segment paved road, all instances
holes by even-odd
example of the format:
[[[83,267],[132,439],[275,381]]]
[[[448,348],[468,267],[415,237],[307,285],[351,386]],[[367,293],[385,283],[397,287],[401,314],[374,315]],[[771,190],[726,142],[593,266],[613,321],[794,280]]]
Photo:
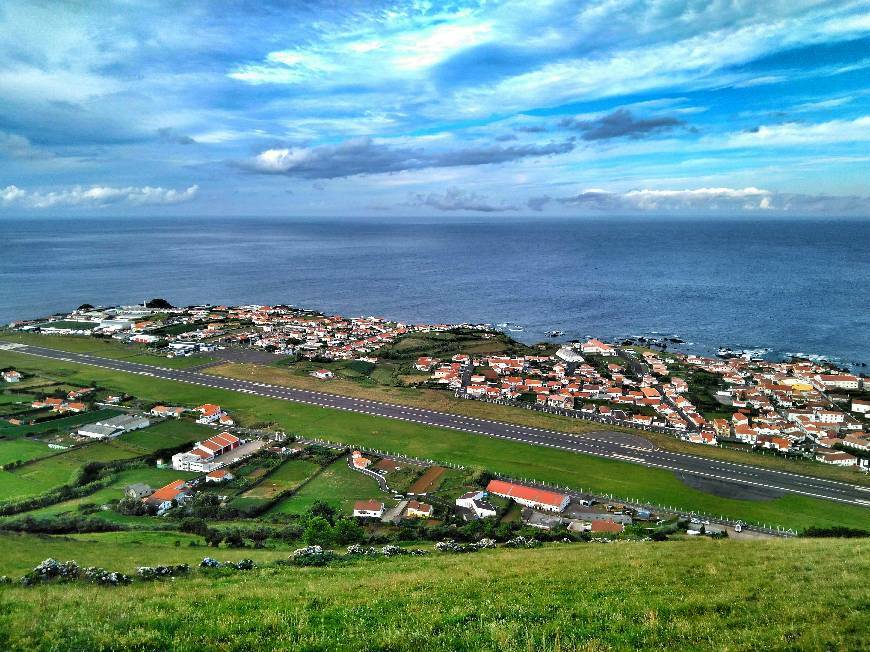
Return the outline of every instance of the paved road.
[[[870,488],[786,472],[704,458],[688,454],[664,451],[643,443],[634,437],[614,432],[572,434],[386,403],[208,375],[192,371],[170,369],[33,346],[0,342],[0,347],[50,359],[77,363],[146,376],[195,384],[206,387],[243,393],[452,429],[475,434],[613,459],[671,471],[719,486],[724,483],[733,485],[738,496],[741,488],[753,497],[776,496],[788,493],[831,500],[870,508]]]

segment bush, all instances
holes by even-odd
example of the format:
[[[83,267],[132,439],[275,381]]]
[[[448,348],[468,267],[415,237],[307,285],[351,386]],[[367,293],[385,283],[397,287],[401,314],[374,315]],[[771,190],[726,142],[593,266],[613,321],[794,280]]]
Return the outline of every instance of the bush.
[[[138,567],[137,572],[138,577],[143,580],[154,580],[166,577],[175,577],[188,574],[189,568],[189,564],[179,564],[166,566],[162,565],[153,567],[148,566]]]
[[[311,545],[295,550],[291,556],[289,561],[298,566],[322,566],[327,564],[335,559],[334,553],[330,551],[325,551],[318,545]]]
[[[82,570],[82,578],[87,581],[94,584],[106,586],[117,586],[130,584],[133,581],[131,577],[123,573],[112,571],[108,571],[102,568],[96,567],[88,567]]]
[[[538,548],[541,544],[536,538],[529,538],[522,536],[518,536],[505,542],[505,547],[514,548]]]
[[[156,514],[156,508],[143,501],[143,500],[131,497],[125,497],[118,502],[117,511],[121,514],[131,516],[148,516]]]

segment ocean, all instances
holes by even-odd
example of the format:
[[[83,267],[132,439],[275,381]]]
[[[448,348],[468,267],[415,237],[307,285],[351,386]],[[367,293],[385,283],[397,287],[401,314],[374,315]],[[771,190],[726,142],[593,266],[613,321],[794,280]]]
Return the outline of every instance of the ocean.
[[[286,303],[348,315],[372,314],[397,320],[507,324],[511,335],[526,342],[543,340],[551,330],[565,331],[564,340],[588,337],[671,336],[686,340],[673,348],[708,354],[723,345],[734,349],[765,348],[772,358],[794,353],[821,354],[843,364],[870,363],[870,221],[843,219],[810,220],[690,218],[524,218],[487,217],[479,218],[10,218],[0,218],[0,322],[71,310],[81,303],[104,304],[134,303],[161,296],[175,303]]]

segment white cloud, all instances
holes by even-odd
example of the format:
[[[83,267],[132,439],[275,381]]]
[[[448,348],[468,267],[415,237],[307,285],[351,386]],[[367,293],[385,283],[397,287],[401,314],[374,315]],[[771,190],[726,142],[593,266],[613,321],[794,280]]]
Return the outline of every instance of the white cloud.
[[[97,207],[123,203],[136,206],[151,205],[166,205],[182,203],[193,199],[198,195],[199,185],[194,185],[182,190],[168,189],[160,187],[130,187],[92,186],[88,188],[77,186],[64,190],[44,192],[25,190],[13,185],[0,190],[0,200],[3,206],[20,205],[29,208],[42,209],[60,206],[72,207],[79,206],[92,206]]]
[[[598,189],[589,189],[568,197],[535,197],[529,200],[528,205],[535,210],[540,210],[552,202],[584,212],[621,213],[644,213],[739,214],[760,212],[765,213],[844,215],[870,215],[870,196],[843,196],[784,193],[750,186],[742,188],[716,187],[707,187],[692,189],[639,189],[621,193]]]
[[[852,120],[836,120],[810,124],[793,122],[777,125],[763,125],[753,130],[732,135],[725,142],[726,147],[766,147],[807,145],[827,143],[866,141],[870,140],[870,116],[865,116]]]

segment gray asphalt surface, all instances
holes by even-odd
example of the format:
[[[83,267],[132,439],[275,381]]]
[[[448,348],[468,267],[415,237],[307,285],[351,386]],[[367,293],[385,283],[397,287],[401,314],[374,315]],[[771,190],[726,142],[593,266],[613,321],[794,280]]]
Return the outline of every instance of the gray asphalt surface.
[[[439,412],[425,409],[214,376],[197,372],[165,368],[62,351],[41,347],[0,342],[0,347],[45,358],[82,364],[218,389],[395,419],[577,453],[582,453],[675,472],[680,477],[691,476],[699,480],[710,480],[721,486],[724,482],[735,487],[731,497],[740,497],[743,492],[748,499],[774,498],[786,493],[830,500],[870,508],[870,488],[787,472],[705,458],[688,454],[665,451],[637,441],[636,437],[608,431],[573,434]]]

